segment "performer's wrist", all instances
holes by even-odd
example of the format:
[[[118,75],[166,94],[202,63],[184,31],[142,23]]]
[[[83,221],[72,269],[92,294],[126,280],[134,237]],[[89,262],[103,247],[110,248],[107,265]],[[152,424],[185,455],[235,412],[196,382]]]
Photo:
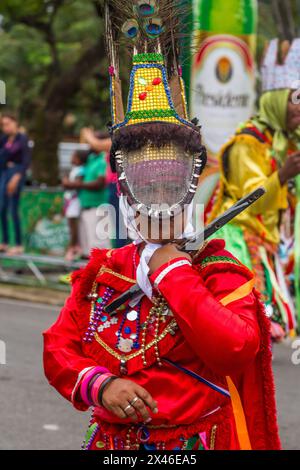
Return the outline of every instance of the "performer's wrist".
[[[159,285],[168,274],[173,271],[181,268],[186,266],[191,267],[192,265],[191,261],[187,259],[188,258],[182,256],[174,259],[168,262],[163,264],[162,266],[150,275],[150,280],[154,287],[158,289]]]
[[[170,243],[163,246],[155,251],[151,258],[149,262],[149,267],[150,269],[149,274],[150,276],[159,269],[166,263],[170,264],[179,259],[185,259],[191,263],[192,261],[191,256],[187,253],[180,251],[175,244]]]
[[[87,406],[94,406],[95,404],[92,397],[92,390],[94,385],[98,380],[99,378],[104,377],[104,378],[113,375],[105,368],[96,366],[88,370],[81,379],[79,391],[81,399]]]
[[[106,389],[111,382],[119,378],[118,376],[112,375],[111,376],[106,379],[106,380],[102,382],[101,386],[98,391],[98,402],[99,406],[103,406],[103,395]]]

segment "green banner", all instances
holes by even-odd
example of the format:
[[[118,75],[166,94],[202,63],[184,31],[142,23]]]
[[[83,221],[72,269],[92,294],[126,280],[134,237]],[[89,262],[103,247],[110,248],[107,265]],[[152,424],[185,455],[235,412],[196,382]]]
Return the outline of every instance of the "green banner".
[[[63,215],[63,192],[58,189],[26,189],[22,192],[20,207],[20,213],[23,237],[26,251],[31,253],[51,255],[63,255],[69,240],[69,235],[67,222]],[[14,243],[12,229],[10,225],[10,239],[12,245]]]
[[[257,13],[257,0],[192,0],[192,17],[186,20],[186,25],[183,29],[184,36],[183,75],[187,84],[188,97],[191,116],[198,118],[202,127],[203,141],[208,151],[211,164],[217,165],[216,156],[222,146],[235,131],[237,127],[248,119],[253,114],[255,101],[255,57]],[[191,0],[182,0],[182,7],[191,5]]]

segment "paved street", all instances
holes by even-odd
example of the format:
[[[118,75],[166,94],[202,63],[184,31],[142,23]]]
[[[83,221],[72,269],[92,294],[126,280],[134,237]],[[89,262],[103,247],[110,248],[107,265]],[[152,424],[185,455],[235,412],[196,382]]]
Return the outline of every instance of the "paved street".
[[[50,308],[46,306],[0,299],[0,340],[5,341],[7,349],[7,366],[0,365],[0,391],[1,403],[0,436],[0,449],[79,449],[89,418],[88,413],[81,413],[77,412],[47,384],[43,374],[42,363],[42,339],[41,332],[53,322],[58,313],[58,309]],[[276,379],[282,441],[285,449],[300,449],[300,366],[296,367],[292,364],[290,359],[292,351],[290,345],[286,344],[275,348],[275,357],[274,364]]]

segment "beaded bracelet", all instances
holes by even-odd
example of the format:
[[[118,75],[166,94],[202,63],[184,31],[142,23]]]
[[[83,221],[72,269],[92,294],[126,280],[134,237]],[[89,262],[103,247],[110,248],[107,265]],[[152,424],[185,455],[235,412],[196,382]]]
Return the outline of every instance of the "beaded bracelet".
[[[108,373],[108,369],[101,367],[94,367],[94,368],[90,370],[83,376],[80,387],[80,393],[81,397],[85,404],[89,405],[87,406],[92,406],[93,404],[90,400],[89,398],[88,391],[89,384],[92,378],[96,375],[107,373]]]

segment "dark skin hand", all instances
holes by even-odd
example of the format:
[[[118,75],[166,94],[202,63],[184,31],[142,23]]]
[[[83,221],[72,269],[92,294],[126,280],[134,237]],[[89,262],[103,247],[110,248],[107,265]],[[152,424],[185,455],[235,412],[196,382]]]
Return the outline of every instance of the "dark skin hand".
[[[105,408],[121,419],[127,419],[129,418],[134,422],[142,421],[146,423],[151,421],[150,413],[158,414],[157,403],[152,397],[144,388],[129,380],[118,378],[109,383],[105,388],[102,397],[102,403]],[[126,408],[135,398],[135,397],[139,398],[127,409]]]
[[[283,167],[279,170],[279,179],[282,186],[288,182],[291,179],[295,177],[300,174],[300,152],[296,152],[288,156]]]
[[[151,275],[163,265],[176,259],[181,258],[185,258],[192,263],[192,257],[187,253],[181,251],[177,248],[176,244],[169,243],[156,250],[149,262],[149,269],[150,267],[149,275]]]

